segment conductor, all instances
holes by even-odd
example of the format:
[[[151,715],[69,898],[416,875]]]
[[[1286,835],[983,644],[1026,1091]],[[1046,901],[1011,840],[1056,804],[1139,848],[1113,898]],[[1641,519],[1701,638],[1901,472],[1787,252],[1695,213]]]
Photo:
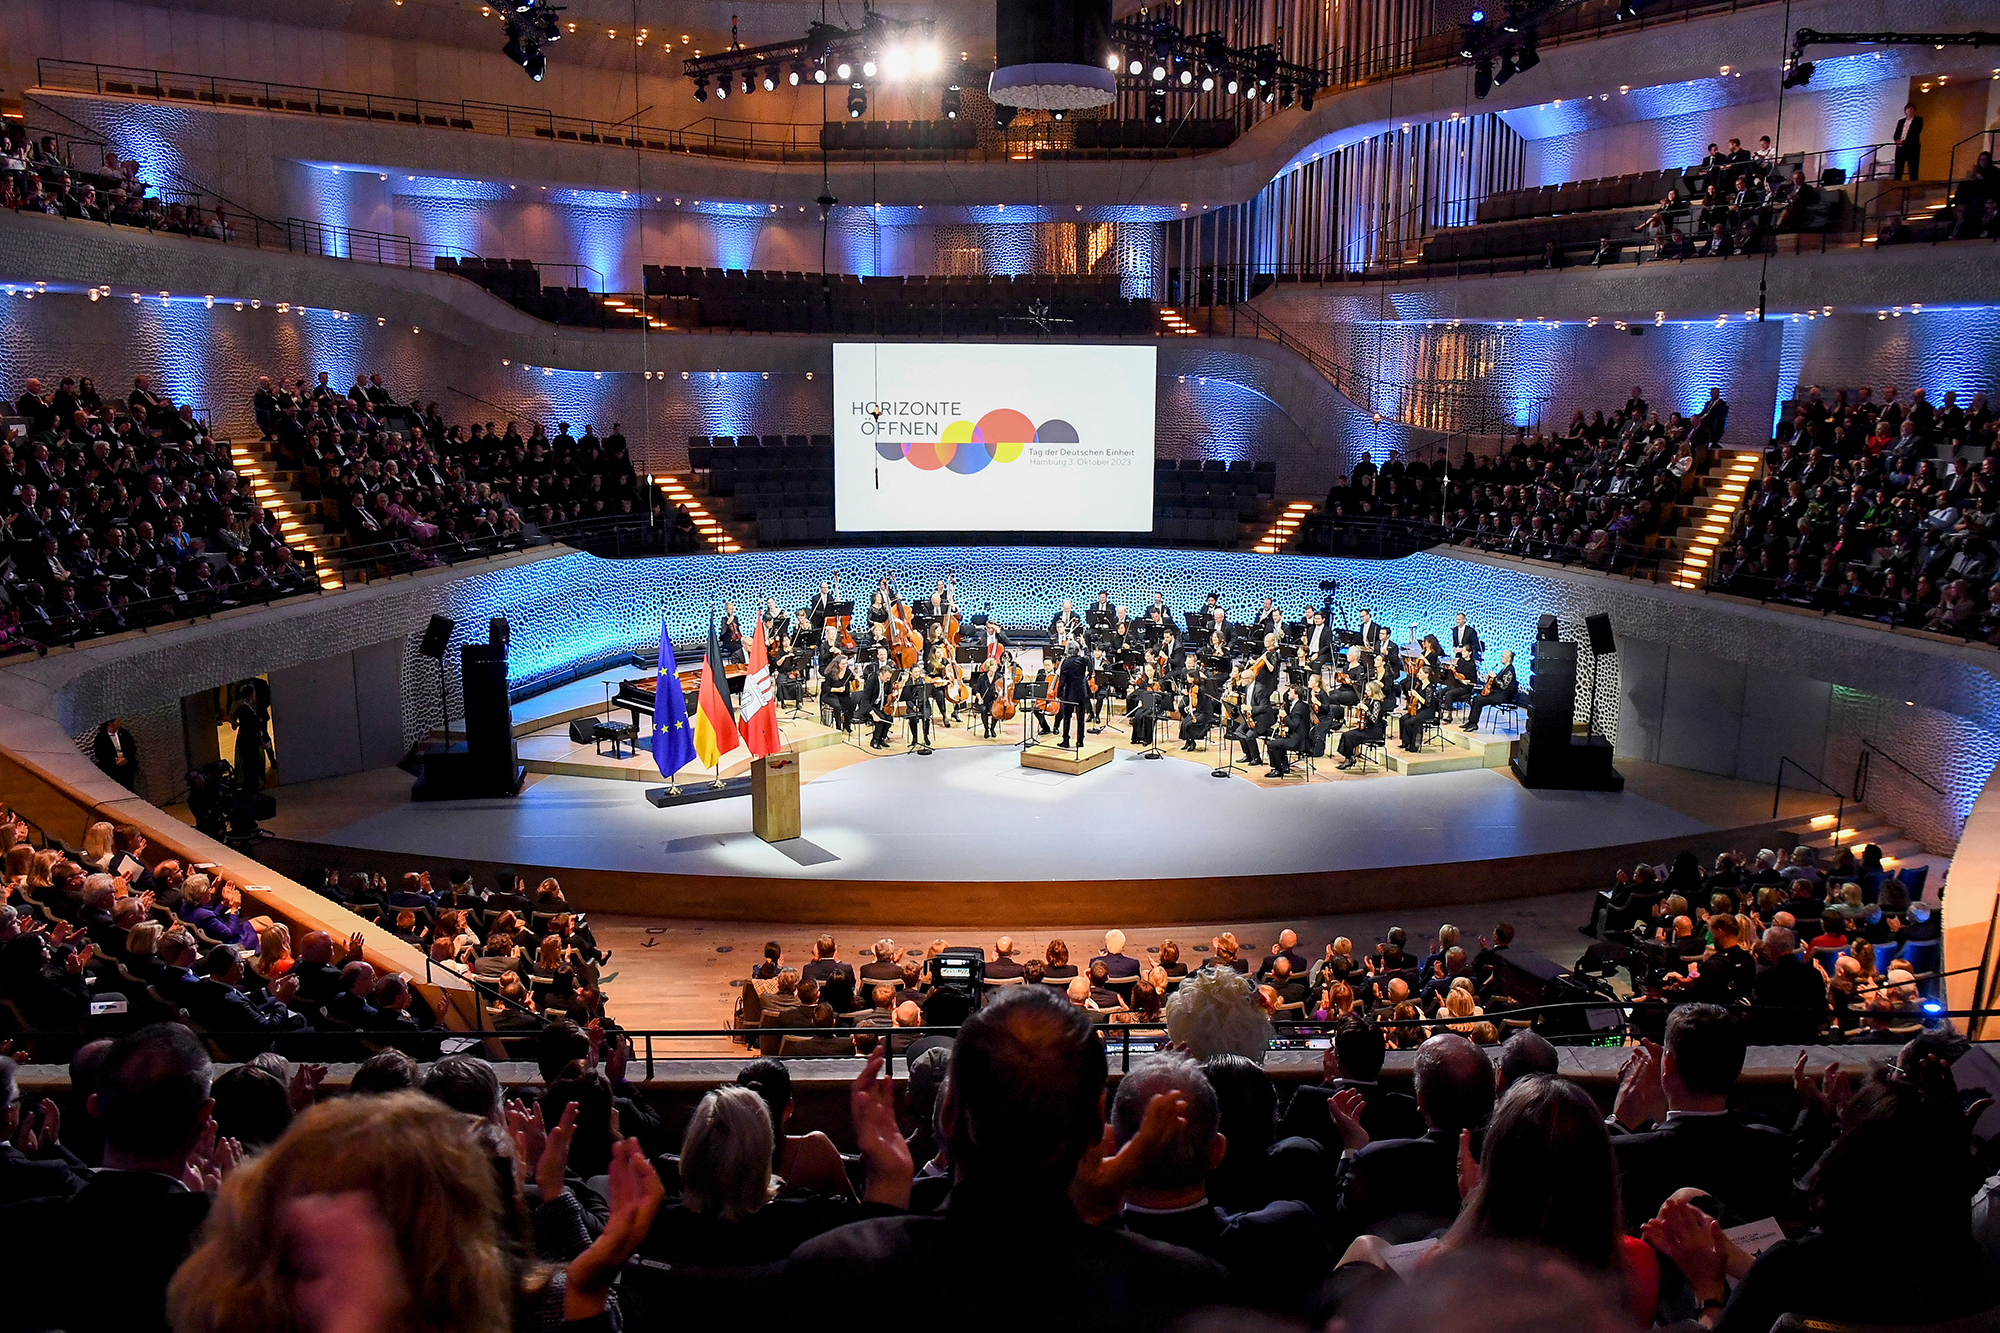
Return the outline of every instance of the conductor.
[[[1085,725],[1089,700],[1088,682],[1089,660],[1082,652],[1079,644],[1072,639],[1058,668],[1057,695],[1062,736],[1061,747],[1067,749],[1080,749],[1085,733]],[[1075,742],[1070,741],[1074,725]]]

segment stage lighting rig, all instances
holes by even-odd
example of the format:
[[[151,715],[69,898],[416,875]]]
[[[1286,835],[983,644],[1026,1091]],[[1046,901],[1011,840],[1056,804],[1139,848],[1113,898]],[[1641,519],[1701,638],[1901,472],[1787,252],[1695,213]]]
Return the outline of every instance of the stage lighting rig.
[[[1855,32],[1824,32],[1803,27],[1795,32],[1783,84],[1786,89],[1809,85],[1815,65],[1802,59],[1806,48],[1812,45],[1928,45],[1938,49],[1948,46],[1980,48],[2000,44],[2000,33],[1981,31],[1945,33]]]
[[[506,40],[501,53],[518,65],[535,81],[542,81],[546,70],[546,57],[542,47],[559,39],[561,31],[557,16],[565,7],[544,3],[540,0],[528,0],[515,4],[504,24]]]
[[[927,18],[903,20],[888,17],[870,9],[858,27],[844,27],[814,21],[803,37],[746,48],[735,40],[725,50],[683,60],[683,74],[694,83],[698,91],[711,82],[719,91],[735,85],[747,93],[760,83],[766,91],[775,90],[783,70],[787,84],[799,87],[809,77],[814,84],[838,83],[857,87],[879,77],[888,81],[929,80],[942,69],[942,60],[934,39],[935,21]]]
[[[1482,57],[1474,63],[1473,91],[1475,99],[1482,99],[1487,96],[1495,82],[1495,75],[1493,65],[1490,59]],[[1500,77],[1503,82],[1510,74],[1504,56],[1501,63]]]
[[[1290,106],[1294,100],[1307,111],[1327,82],[1323,73],[1311,67],[1281,59],[1276,46],[1231,47],[1222,32],[1184,33],[1170,21],[1132,17],[1113,24],[1110,33],[1111,46],[1103,65],[1129,87],[1153,89],[1164,83],[1191,93],[1218,91],[1230,97],[1241,95],[1253,100]]]

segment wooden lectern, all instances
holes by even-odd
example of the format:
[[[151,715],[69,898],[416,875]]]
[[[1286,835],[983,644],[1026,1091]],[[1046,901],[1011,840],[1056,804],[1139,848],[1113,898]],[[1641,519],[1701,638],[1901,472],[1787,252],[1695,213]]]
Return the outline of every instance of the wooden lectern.
[[[750,772],[753,833],[766,842],[777,842],[799,838],[802,832],[799,796],[800,774],[798,755],[782,752],[753,759]]]

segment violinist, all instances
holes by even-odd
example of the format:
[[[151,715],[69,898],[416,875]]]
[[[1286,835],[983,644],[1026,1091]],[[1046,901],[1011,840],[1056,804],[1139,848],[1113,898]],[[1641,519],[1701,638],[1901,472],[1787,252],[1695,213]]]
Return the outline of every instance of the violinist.
[[[1187,694],[1182,706],[1181,749],[1185,751],[1196,750],[1206,739],[1209,732],[1215,724],[1220,707],[1215,678],[1207,676],[1198,666],[1189,674]]]
[[[865,693],[867,717],[873,729],[869,744],[872,749],[887,749],[889,734],[893,726],[896,702],[900,696],[901,685],[898,672],[886,662],[886,648],[877,648],[880,655],[876,671],[867,681]]]
[[[790,616],[780,609],[775,597],[768,597],[765,621],[767,632],[767,648],[773,661],[790,644]]]
[[[1272,598],[1266,596],[1251,628],[1261,634],[1282,636],[1284,625],[1283,617]]]
[[[726,662],[739,663],[746,662],[746,650],[737,615],[732,602],[725,600],[723,618],[720,625],[719,636],[722,653]]]
[[[974,711],[983,721],[985,739],[995,738],[996,722],[992,707],[996,693],[995,682],[996,662],[988,658],[979,663],[968,680]]]
[[[1437,637],[1433,634],[1425,634],[1419,642],[1420,654],[1427,664],[1436,667],[1443,663],[1444,651]]]
[[[928,751],[931,747],[931,726],[934,684],[927,665],[901,673],[902,685],[898,696],[905,707],[911,747]]]
[[[1153,668],[1150,664],[1134,676],[1127,698],[1127,714],[1132,742],[1137,746],[1150,748],[1154,744],[1157,720],[1162,706],[1160,698],[1160,682]]]
[[[1097,599],[1086,612],[1085,619],[1092,631],[1102,632],[1108,629],[1115,618],[1114,609],[1110,603],[1108,590],[1101,590]]]
[[[1360,691],[1369,678],[1366,656],[1359,646],[1350,645],[1345,650],[1343,667],[1335,667],[1330,677],[1332,684],[1328,691],[1328,701],[1343,708],[1354,706],[1360,702]]]
[[[868,623],[867,631],[869,640],[875,643],[886,643],[888,632],[887,628],[890,617],[891,595],[886,578],[879,585],[872,598],[867,615]]]
[[[1275,712],[1276,719],[1267,745],[1271,767],[1266,777],[1284,778],[1288,776],[1291,756],[1304,752],[1311,743],[1310,706],[1295,687],[1287,685],[1284,689]]]
[[[862,689],[862,682],[850,666],[848,658],[836,650],[833,658],[823,674],[820,689],[820,697],[824,710],[842,733],[851,733],[856,698]]]
[[[1449,710],[1470,699],[1478,689],[1478,678],[1475,663],[1468,649],[1460,647],[1450,659],[1449,667],[1442,676],[1442,701],[1445,709]]]
[[[840,575],[837,571],[835,577],[831,584],[822,580],[819,591],[810,604],[808,614],[815,624],[824,624],[831,611],[832,606],[838,602],[838,584]]]
[[[1501,655],[1501,668],[1488,677],[1481,692],[1471,700],[1465,727],[1467,731],[1477,730],[1480,714],[1484,708],[1517,702],[1518,681],[1514,665],[1514,650],[1504,650]]]
[[[1310,696],[1311,728],[1307,752],[1317,759],[1326,756],[1327,737],[1340,729],[1348,707],[1334,701],[1333,692],[1322,684],[1315,687]]]
[[[1364,745],[1382,742],[1385,738],[1385,695],[1379,682],[1370,682],[1366,688],[1361,704],[1347,713],[1349,728],[1343,732],[1337,745],[1341,757],[1336,766],[1345,771],[1353,766],[1355,752]]]
[[[1439,714],[1439,691],[1436,681],[1436,668],[1427,661],[1414,667],[1408,686],[1403,714],[1398,720],[1399,740],[1402,750],[1413,753],[1420,750],[1423,730],[1426,724],[1436,720]]]
[[[1172,610],[1164,602],[1163,594],[1156,591],[1151,605],[1148,609],[1148,617],[1156,617],[1170,629],[1178,632],[1179,624]]]
[[[1102,731],[1109,692],[1109,664],[1105,650],[1100,647],[1089,651],[1089,666],[1087,682],[1088,698],[1088,718],[1092,732]]]
[[[947,690],[950,680],[950,649],[945,641],[944,624],[935,621],[931,628],[931,642],[925,655],[924,673],[935,699],[942,701],[939,712],[945,712],[945,704],[949,704],[949,715],[946,725],[957,725],[959,706],[950,700]]]
[[[1251,662],[1250,706],[1254,709],[1271,704],[1282,682],[1283,673],[1280,661],[1278,634],[1266,633],[1264,641],[1264,652]]]

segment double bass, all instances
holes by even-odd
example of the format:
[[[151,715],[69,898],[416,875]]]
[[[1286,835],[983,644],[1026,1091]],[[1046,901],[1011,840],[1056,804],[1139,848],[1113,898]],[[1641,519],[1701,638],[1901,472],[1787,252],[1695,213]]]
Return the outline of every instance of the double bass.
[[[946,591],[944,616],[943,643],[945,651],[944,674],[944,698],[956,709],[969,700],[971,693],[963,665],[958,660],[958,649],[961,627],[955,594],[955,577],[948,571],[945,584]]]
[[[886,608],[888,618],[886,628],[890,646],[890,659],[906,670],[917,668],[921,660],[923,649],[921,637],[915,631],[910,610],[895,592],[892,569],[884,582],[887,593]]]
[[[849,654],[856,653],[857,645],[851,631],[851,613],[829,617],[829,622],[836,626],[836,641],[841,650]],[[838,591],[842,571],[835,570],[830,597],[831,604],[839,604]]]

